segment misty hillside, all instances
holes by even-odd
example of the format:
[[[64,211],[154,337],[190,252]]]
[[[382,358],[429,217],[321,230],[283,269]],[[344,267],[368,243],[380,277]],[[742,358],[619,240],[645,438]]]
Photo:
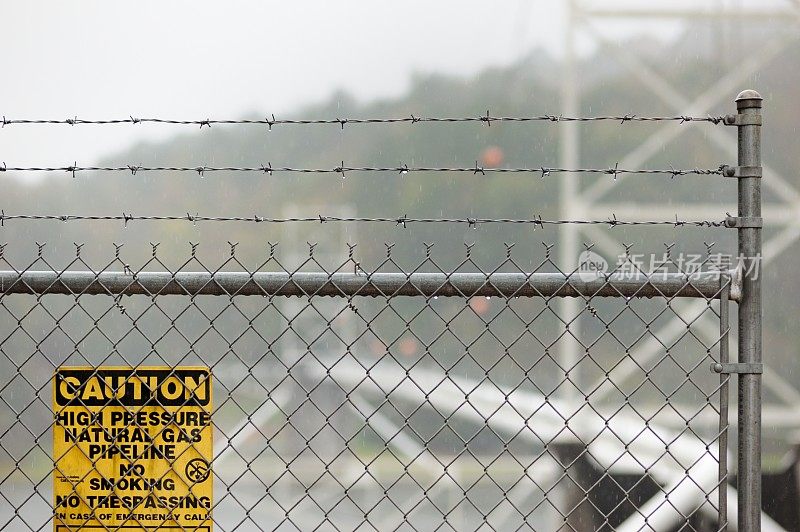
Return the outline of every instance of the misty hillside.
[[[180,215],[188,212],[211,216],[308,216],[346,214],[367,217],[450,217],[558,218],[559,175],[542,178],[537,174],[348,174],[345,180],[338,175],[250,174],[210,174],[82,173],[74,179],[58,174],[28,185],[5,175],[2,205],[5,213]],[[544,123],[440,124],[276,126],[271,132],[259,125],[192,129],[166,143],[136,145],[97,163],[110,165],[257,166],[335,167],[344,161],[346,165],[473,166],[476,160],[486,164],[487,148],[497,164],[509,167],[557,166],[560,124]],[[99,266],[113,259],[112,242],[125,243],[126,260],[139,265],[150,253],[148,242],[162,242],[158,252],[167,264],[179,265],[189,255],[189,242],[200,242],[200,253],[216,265],[229,253],[226,241],[238,242],[237,256],[256,267],[268,249],[267,242],[281,242],[281,250],[304,250],[308,240],[358,243],[358,256],[366,269],[385,255],[384,242],[397,242],[399,249],[414,250],[407,264],[411,268],[425,259],[420,242],[435,242],[443,262],[460,260],[464,241],[477,243],[476,252],[490,269],[504,242],[514,242],[526,257],[541,255],[541,241],[557,242],[557,231],[523,226],[508,228],[441,225],[398,227],[393,224],[347,226],[308,224],[290,234],[285,226],[245,223],[132,222],[126,229],[122,223],[9,222],[0,231],[7,246],[5,255],[17,268],[36,251],[33,242],[48,242],[47,251],[57,265],[75,254],[73,242],[86,244],[82,255]],[[559,114],[559,71],[555,61],[538,52],[510,67],[490,69],[468,79],[428,75],[418,76],[404,97],[362,104],[341,93],[287,115],[278,113],[266,103],[247,117],[261,118],[275,112],[279,118],[327,118],[445,116],[512,115]],[[793,178],[797,154],[789,147],[796,137],[800,111],[789,88],[800,85],[800,47],[795,45],[735,89],[712,109],[714,116],[734,112],[733,97],[740,88],[754,86],[765,95],[764,153],[767,164]],[[675,115],[676,111],[660,103],[636,78],[611,63],[602,50],[581,64],[582,114]],[[735,210],[735,182],[714,176],[644,177],[621,179],[604,201],[617,204],[633,201],[669,205],[680,216],[688,202],[719,204],[718,220]],[[765,337],[770,356],[782,359],[787,376],[798,367],[797,333],[792,320],[794,301],[777,273],[790,270],[799,253],[793,247],[768,267],[765,299],[771,302],[766,311]],[[582,167],[610,168],[659,125],[648,123],[600,123],[580,126]],[[706,140],[707,127],[721,128],[735,147],[735,130],[721,126],[686,126],[686,132],[643,166],[651,168],[714,168],[733,161]],[[673,50],[661,50],[662,57],[681,56],[681,60],[658,60],[652,51],[650,64],[691,101],[719,80],[723,72],[714,58],[699,54],[691,62],[682,43]],[[719,251],[735,252],[734,232],[716,229],[614,229],[612,234],[646,252],[663,252],[663,243],[678,241],[681,249],[697,252],[705,249],[703,242],[715,241]],[[582,176],[584,185],[611,176]],[[775,199],[766,191],[765,202]]]

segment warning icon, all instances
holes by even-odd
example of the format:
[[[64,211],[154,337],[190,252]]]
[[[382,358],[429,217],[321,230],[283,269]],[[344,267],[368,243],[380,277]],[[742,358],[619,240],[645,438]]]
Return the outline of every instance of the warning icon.
[[[202,458],[195,458],[186,463],[185,472],[187,479],[194,483],[199,483],[205,481],[209,476],[211,469],[207,461]]]

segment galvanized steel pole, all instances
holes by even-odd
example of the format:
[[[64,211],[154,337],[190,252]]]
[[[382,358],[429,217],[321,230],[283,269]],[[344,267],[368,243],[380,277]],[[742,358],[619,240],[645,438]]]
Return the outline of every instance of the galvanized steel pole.
[[[762,364],[762,345],[761,254],[762,243],[761,226],[761,178],[756,171],[739,172],[752,177],[738,177],[738,238],[739,266],[742,270],[742,290],[738,313],[738,327],[739,363]],[[761,374],[745,373],[738,376],[738,530],[746,532],[760,532],[761,486]],[[736,99],[738,113],[735,120],[738,130],[738,164],[740,170],[761,168],[761,118],[762,98],[757,91],[747,90],[740,93]]]

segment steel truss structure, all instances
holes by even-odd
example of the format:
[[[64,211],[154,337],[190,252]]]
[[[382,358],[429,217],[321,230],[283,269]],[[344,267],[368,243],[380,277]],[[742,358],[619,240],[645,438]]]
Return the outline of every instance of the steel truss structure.
[[[578,41],[588,38],[599,44],[657,100],[672,109],[691,114],[706,115],[737,91],[738,87],[796,41],[800,35],[800,4],[793,1],[767,6],[744,6],[740,1],[731,6],[724,2],[697,2],[688,7],[633,7],[615,2],[593,2],[589,0],[569,0],[565,41],[566,58],[561,87],[562,114],[569,116],[581,113],[581,85],[577,54]],[[635,24],[658,20],[692,23],[705,20],[718,22],[724,31],[732,31],[737,35],[731,41],[744,39],[741,30],[748,21],[773,26],[777,31],[762,42],[739,44],[741,56],[727,66],[727,72],[695,97],[688,97],[668,79],[653,69],[629,46],[618,45],[606,37],[600,28],[603,23],[624,21]],[[800,199],[800,193],[789,178],[767,164],[763,170],[765,188],[778,199],[763,206],[763,227],[776,230],[764,241],[761,259],[767,265],[800,239],[800,225],[796,222]],[[591,217],[600,213],[612,212],[633,220],[666,214],[664,203],[614,203],[603,200],[615,185],[606,181],[581,187],[578,176],[565,175],[561,187],[561,213],[563,217]],[[783,404],[765,407],[766,423],[778,426],[798,426],[797,408],[800,392],[767,364],[763,370],[764,384]],[[624,247],[610,235],[592,227],[563,226],[561,230],[562,262],[573,265],[581,249],[580,238],[588,238],[601,250],[611,256],[624,254]],[[674,124],[667,124],[643,139],[620,160],[620,165],[643,165],[682,134]],[[578,124],[566,123],[561,131],[561,155],[559,164],[568,167],[582,164]],[[746,476],[741,479],[750,495],[740,492],[740,497],[751,497],[759,502],[739,500],[739,511],[749,508],[739,525],[741,530],[759,530],[759,521],[756,509],[760,507],[760,485],[750,484],[752,480]],[[716,129],[707,134],[710,145],[732,157],[737,156],[735,139],[731,132]],[[703,216],[719,209],[718,205],[685,203],[679,209],[678,216]],[[741,442],[739,457],[750,471],[760,470],[760,463],[746,460],[752,454],[747,440]],[[563,344],[561,356],[565,363],[574,362],[580,351],[579,345]],[[710,339],[717,334],[716,323],[701,317],[701,326]],[[573,300],[564,300],[561,309],[568,317],[580,311]],[[629,364],[618,372],[618,378],[624,379],[635,374],[635,367]],[[678,319],[659,332],[675,335],[680,327]],[[637,354],[647,359],[654,356],[653,346],[641,347]],[[767,529],[781,529],[764,515]],[[738,423],[753,423],[753,418],[743,419],[741,410]],[[671,206],[668,215],[676,215]]]

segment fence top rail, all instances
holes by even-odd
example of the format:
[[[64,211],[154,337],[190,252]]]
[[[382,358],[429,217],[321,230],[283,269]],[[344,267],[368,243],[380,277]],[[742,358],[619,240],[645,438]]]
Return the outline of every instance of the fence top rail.
[[[336,118],[304,119],[280,119],[273,115],[259,119],[195,119],[183,120],[163,118],[141,118],[130,115],[126,118],[112,119],[82,119],[77,117],[62,119],[33,119],[27,118],[17,119],[2,117],[2,127],[13,125],[109,125],[126,124],[137,125],[146,123],[168,125],[192,125],[201,128],[216,125],[265,125],[271,130],[273,126],[290,125],[339,125],[343,130],[346,125],[410,124],[427,123],[481,123],[489,126],[496,122],[554,122],[615,122],[621,124],[637,122],[676,122],[680,124],[700,123],[717,124],[728,124],[732,119],[728,116],[695,116],[689,115],[643,116],[632,114],[616,115],[570,116],[546,114],[523,116],[511,116],[493,115],[487,110],[485,114],[470,116],[452,117],[411,115],[398,117]]]
[[[561,297],[692,298],[719,299],[723,288],[732,282],[730,274],[717,272],[632,274],[560,273],[337,273],[315,272],[143,272],[135,273],[116,271],[96,273],[89,271],[0,271],[0,294],[126,295],[304,296],[375,297],[415,296],[432,297]]]

